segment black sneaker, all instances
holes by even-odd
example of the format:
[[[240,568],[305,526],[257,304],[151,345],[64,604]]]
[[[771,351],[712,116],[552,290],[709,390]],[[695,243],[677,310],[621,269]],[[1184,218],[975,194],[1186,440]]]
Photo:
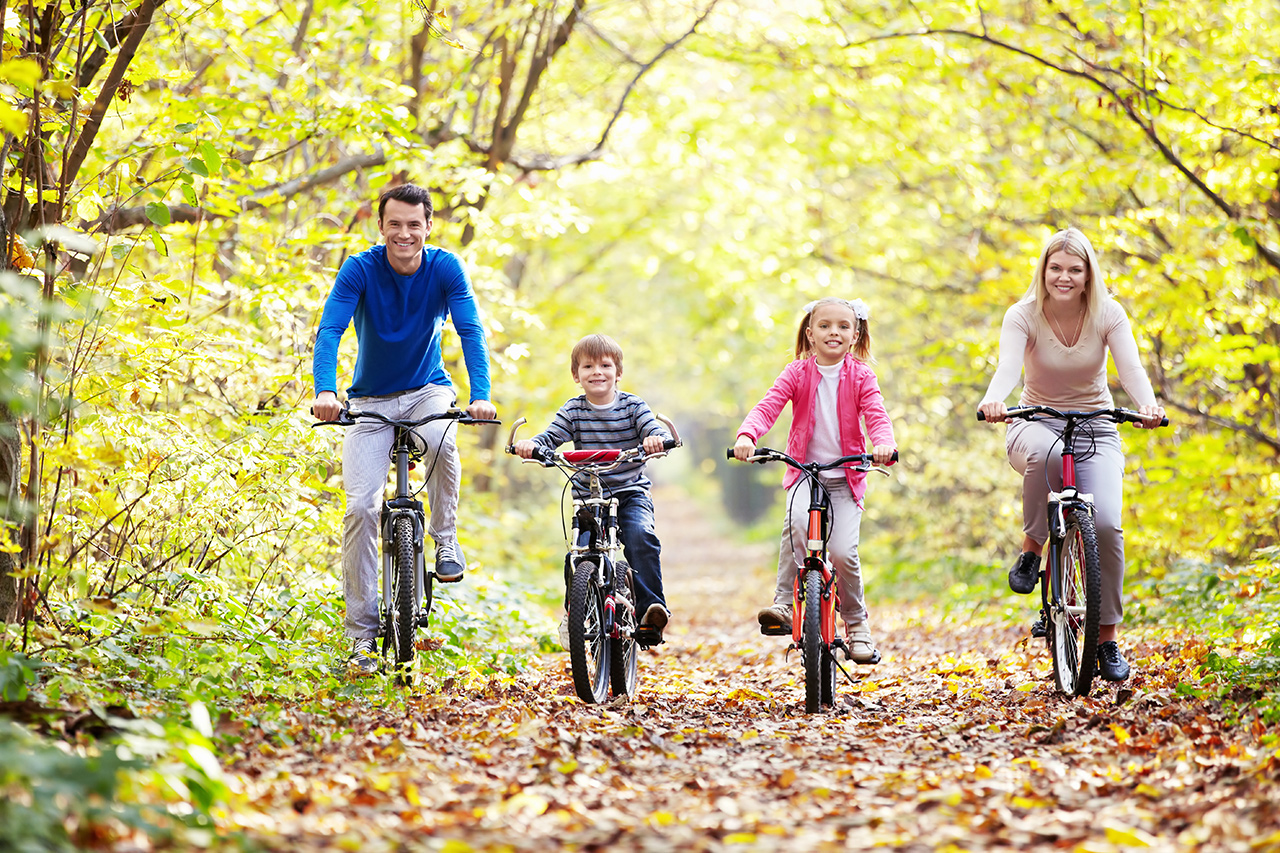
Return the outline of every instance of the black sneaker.
[[[1130,676],[1130,667],[1123,657],[1115,641],[1107,641],[1100,644],[1097,655],[1097,659],[1100,675],[1105,680],[1113,682],[1125,681]]]
[[[1040,556],[1030,552],[1022,552],[1008,574],[1008,583],[1011,590],[1020,594],[1030,594],[1036,587],[1039,577]]]
[[[464,567],[458,547],[454,541],[442,544],[438,544],[436,549],[434,574],[437,580],[443,583],[454,583],[462,580],[464,575]]]
[[[376,643],[374,638],[356,638],[353,644],[353,650],[349,659],[349,666],[359,675],[375,675],[379,669],[380,665],[376,650]]]
[[[1031,636],[1034,638],[1044,638],[1047,634],[1047,618],[1044,609],[1042,608],[1039,615],[1032,625],[1031,630]]]

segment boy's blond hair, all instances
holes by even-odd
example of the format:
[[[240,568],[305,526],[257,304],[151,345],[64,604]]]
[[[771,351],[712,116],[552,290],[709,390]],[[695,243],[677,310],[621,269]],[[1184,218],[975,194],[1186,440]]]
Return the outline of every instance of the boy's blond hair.
[[[577,380],[577,371],[580,364],[584,359],[599,359],[606,356],[612,360],[617,370],[617,375],[621,376],[623,372],[623,353],[617,342],[607,335],[599,334],[592,334],[584,337],[575,344],[571,354],[571,371],[573,378]]]

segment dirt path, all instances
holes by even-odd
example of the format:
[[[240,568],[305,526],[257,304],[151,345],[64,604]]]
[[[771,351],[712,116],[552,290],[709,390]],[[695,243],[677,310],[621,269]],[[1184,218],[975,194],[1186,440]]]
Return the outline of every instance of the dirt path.
[[[1043,645],[1020,644],[1018,634],[989,626],[942,624],[935,610],[875,608],[877,639],[886,661],[839,685],[839,708],[816,716],[803,713],[798,659],[784,660],[785,639],[761,637],[751,615],[768,597],[772,574],[767,549],[730,546],[696,523],[697,509],[679,495],[663,494],[658,503],[669,597],[676,615],[664,646],[642,657],[639,696],[604,706],[585,706],[572,696],[566,655],[548,655],[545,668],[510,686],[422,694],[398,709],[336,708],[338,717],[297,718],[291,745],[245,742],[249,753],[231,768],[246,800],[236,820],[276,849],[427,850],[844,850],[880,845],[901,849],[1153,849],[1280,850],[1280,763],[1276,731],[1229,725],[1207,704],[1175,697],[1170,689],[1179,649],[1139,647],[1140,672],[1121,693],[1109,687],[1090,699],[1069,701],[1052,692]],[[706,543],[700,552],[675,543]]]

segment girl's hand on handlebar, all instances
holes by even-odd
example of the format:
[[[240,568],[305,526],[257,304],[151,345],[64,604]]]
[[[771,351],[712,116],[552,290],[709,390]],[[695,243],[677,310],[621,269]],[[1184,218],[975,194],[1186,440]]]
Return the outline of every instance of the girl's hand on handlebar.
[[[658,454],[665,451],[664,438],[658,435],[650,435],[643,438],[642,447],[646,455]]]
[[[872,449],[872,454],[874,462],[879,465],[886,465],[891,463],[896,447],[890,446],[875,447],[874,445]]]
[[[471,418],[481,420],[496,419],[497,415],[496,407],[489,400],[475,400],[468,406],[466,411]]]
[[[1007,407],[1002,401],[990,401],[979,406],[979,411],[983,413],[986,422],[993,423],[1003,422],[1007,420]]]
[[[514,445],[514,453],[524,459],[528,459],[532,458],[533,453],[536,448],[536,444],[531,440],[526,439],[518,441]]]
[[[1143,405],[1138,408],[1139,413],[1144,416],[1144,421],[1140,424],[1141,428],[1148,429],[1154,429],[1160,426],[1162,421],[1165,416],[1165,411],[1163,407],[1158,405]]]
[[[755,452],[756,446],[754,441],[749,437],[745,435],[739,435],[733,449],[734,457],[740,461],[749,461]]]

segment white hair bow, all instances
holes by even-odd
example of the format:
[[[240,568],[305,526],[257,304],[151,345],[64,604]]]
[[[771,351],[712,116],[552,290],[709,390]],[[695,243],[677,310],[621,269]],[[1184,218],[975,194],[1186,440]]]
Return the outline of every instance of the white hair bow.
[[[810,302],[803,308],[806,314],[811,313],[818,305],[827,303],[842,304],[848,307],[854,313],[856,318],[861,321],[867,321],[869,317],[869,310],[867,305],[862,299],[846,300],[835,297],[826,297]]]

